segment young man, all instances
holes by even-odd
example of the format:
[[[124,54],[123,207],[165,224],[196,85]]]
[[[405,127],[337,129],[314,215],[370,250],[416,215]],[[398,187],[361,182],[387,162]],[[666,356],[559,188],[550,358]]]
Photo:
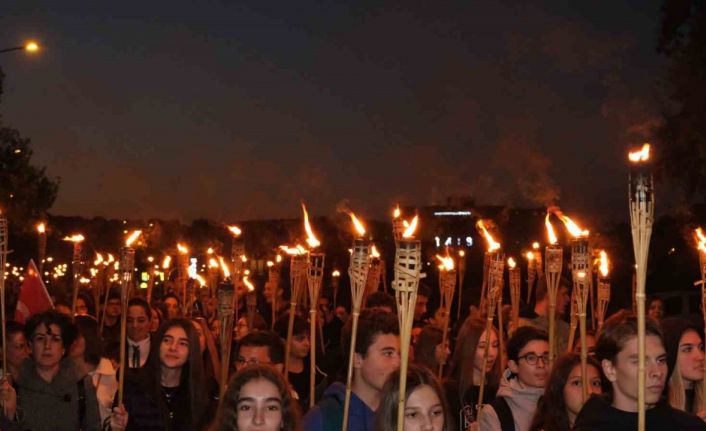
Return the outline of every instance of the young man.
[[[605,397],[591,396],[579,413],[574,426],[574,430],[586,431],[593,430],[616,430],[623,431],[637,428],[638,420],[638,358],[637,319],[628,312],[616,314],[606,321],[596,347],[596,358],[600,361],[603,372],[612,387],[612,399]],[[661,399],[668,375],[667,356],[661,331],[652,320],[646,319],[645,336],[645,388],[646,428],[653,430],[706,430],[706,425],[702,419],[671,407],[666,400]]]
[[[353,361],[352,391],[348,421],[348,429],[352,431],[373,431],[375,411],[378,407],[383,386],[389,375],[399,367],[400,359],[400,347],[398,321],[395,315],[378,310],[363,310],[359,318],[358,330]],[[343,383],[337,382],[327,388],[321,401],[307,413],[304,419],[304,430],[309,431],[336,431],[342,428],[345,387]],[[351,320],[344,327],[341,345],[347,347],[351,341]],[[348,364],[342,364],[344,376]]]
[[[151,311],[148,303],[142,298],[137,297],[132,299],[128,302],[127,321],[127,360],[130,368],[141,368],[146,364],[150,349],[150,339]]]
[[[549,322],[549,297],[546,286],[546,282],[542,276],[537,282],[536,293],[536,301],[534,311],[530,317],[521,319],[519,326],[523,326],[530,325],[542,331],[548,332]],[[555,321],[556,337],[555,341],[556,345],[556,352],[565,352],[567,349],[570,327],[562,318],[570,301],[569,289],[562,278],[562,282],[557,292]],[[511,332],[516,328],[509,328]]]
[[[508,369],[503,377],[494,402],[483,408],[480,420],[480,429],[484,431],[498,431],[510,429],[517,431],[528,431],[539,399],[543,394],[545,384],[549,376],[548,362],[549,354],[549,345],[547,333],[530,326],[525,326],[517,329],[508,341],[506,348],[508,357]]]
[[[242,338],[236,349],[232,354],[237,372],[249,365],[253,365],[262,364],[271,365],[282,373],[284,366],[284,359],[285,351],[284,344],[280,338],[276,333],[269,331],[257,331],[249,334]]]
[[[111,290],[109,294],[103,317],[104,321],[103,323],[101,336],[103,340],[104,347],[108,347],[113,343],[119,342],[120,338],[120,326],[121,304],[121,300],[120,293],[116,290]]]

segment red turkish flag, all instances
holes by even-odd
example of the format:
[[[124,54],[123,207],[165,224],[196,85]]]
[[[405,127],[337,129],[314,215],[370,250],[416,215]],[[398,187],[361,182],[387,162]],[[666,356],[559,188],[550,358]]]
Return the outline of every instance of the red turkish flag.
[[[28,318],[35,314],[48,310],[53,308],[53,303],[39,274],[39,272],[32,259],[27,266],[27,270],[20,291],[17,303],[14,320],[20,323],[24,324]]]

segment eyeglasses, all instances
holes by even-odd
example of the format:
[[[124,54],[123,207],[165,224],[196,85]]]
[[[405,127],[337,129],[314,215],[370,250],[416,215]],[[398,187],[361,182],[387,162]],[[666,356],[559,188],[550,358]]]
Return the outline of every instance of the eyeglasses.
[[[541,359],[544,364],[548,364],[549,358],[549,354],[539,355],[538,355],[534,353],[529,353],[518,357],[518,361],[524,359],[528,365],[536,365],[540,359]]]
[[[249,365],[247,366],[266,365],[272,365],[272,362],[267,362],[259,361],[259,360],[255,358],[251,358],[246,360],[245,358],[240,357],[235,360],[236,365],[238,366]]]

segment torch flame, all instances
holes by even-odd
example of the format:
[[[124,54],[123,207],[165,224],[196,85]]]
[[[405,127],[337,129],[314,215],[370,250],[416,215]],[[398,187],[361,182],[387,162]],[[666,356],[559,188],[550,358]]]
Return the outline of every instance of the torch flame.
[[[201,288],[207,285],[206,281],[205,280],[201,275],[197,274],[193,274],[192,278],[199,282]]]
[[[526,259],[529,261],[535,260],[534,259],[534,253],[531,251],[527,251],[525,255]]]
[[[104,260],[104,259],[100,252],[99,254],[97,251],[96,255],[96,259],[94,261],[94,266],[97,266],[103,262]]]
[[[706,252],[706,236],[703,231],[701,227],[700,227],[695,230],[695,232],[698,249],[702,252]]]
[[[276,262],[279,263],[282,261],[282,256],[278,254],[276,256]]]
[[[248,290],[248,292],[254,292],[255,288],[255,287],[250,280],[249,280],[247,275],[243,277],[243,282],[247,288]]]
[[[589,235],[589,231],[581,229],[574,221],[564,214],[559,208],[554,207],[549,210],[552,212],[564,223],[566,227],[569,232],[574,238],[585,237]]]
[[[46,228],[45,223],[42,222],[37,225],[37,229],[38,233],[43,234],[46,232]]]
[[[453,259],[449,256],[447,256],[443,257],[437,254],[436,257],[440,262],[441,264],[440,268],[443,270],[450,271],[454,269],[454,263]]]
[[[393,219],[396,219],[400,217],[401,215],[401,211],[399,206],[398,204],[393,212]]]
[[[227,264],[225,262],[223,258],[224,257],[219,256],[218,259],[224,278],[229,278],[230,276],[230,271]]]
[[[357,218],[353,212],[348,212],[349,215],[356,231],[357,232],[359,237],[363,237],[365,235],[366,231],[365,227],[361,221]]]
[[[211,247],[210,246],[207,250],[207,255],[212,255],[214,253],[214,249]]]
[[[465,254],[464,250],[459,250],[458,254],[460,257],[464,257],[465,255]]]
[[[336,270],[335,269],[332,273],[332,277],[340,277],[340,271]]]
[[[318,247],[321,243],[316,237],[311,227],[309,220],[309,216],[304,203],[302,201],[302,207],[304,218],[304,224],[305,230],[307,234],[307,238],[306,240],[309,247],[314,248]]]
[[[648,160],[650,155],[650,143],[644,143],[640,150],[629,153],[628,157],[630,161],[635,163],[639,162],[643,162]]]
[[[377,249],[375,245],[373,243],[370,254],[372,258],[380,258],[380,254]]]
[[[535,250],[539,250],[540,246],[539,242],[535,242],[537,241],[533,242],[532,247]]]
[[[213,258],[209,258],[208,268],[218,268],[219,266],[219,264],[217,260]]]
[[[270,268],[274,266],[274,262],[272,261],[267,261],[267,263],[266,263],[268,268]]]
[[[108,258],[107,262],[110,263],[114,262],[115,261],[114,256],[110,253],[108,253]]]
[[[509,257],[507,261],[508,267],[510,269],[515,269],[516,265],[516,264],[515,260],[511,257]]]
[[[286,254],[291,255],[301,255],[306,253],[306,249],[300,245],[296,245],[295,247],[291,247],[284,245],[279,247],[281,248],[280,249],[284,251]]]
[[[177,247],[179,254],[187,254],[189,253],[189,249],[185,246],[178,242]]]
[[[501,248],[500,243],[496,242],[492,236],[488,231],[482,219],[477,222],[477,227],[481,232],[484,236],[488,244],[488,252],[491,253]]]
[[[162,263],[162,267],[164,270],[169,269],[169,268],[171,264],[171,256],[168,255],[167,257],[166,255]]]
[[[75,234],[70,237],[66,236],[68,237],[63,238],[64,241],[67,241],[77,243],[83,242],[85,239],[85,237],[81,234]]]
[[[246,263],[248,260],[247,256],[243,255],[242,254],[240,258],[243,263]]]
[[[415,215],[415,216],[406,228],[402,235],[403,238],[412,238],[417,227],[418,223],[418,215]]]
[[[600,250],[600,261],[599,270],[601,274],[603,277],[607,277],[609,272],[609,263],[608,259],[607,254],[603,249],[601,252]]]
[[[135,240],[141,235],[141,230],[134,230],[126,240],[126,246],[129,247],[130,247]]]
[[[234,236],[238,237],[241,235],[242,231],[238,226],[234,225],[230,225],[226,227]]]
[[[548,212],[545,218],[545,223],[549,242],[551,245],[555,245],[558,241],[554,230],[550,221],[550,215]]]

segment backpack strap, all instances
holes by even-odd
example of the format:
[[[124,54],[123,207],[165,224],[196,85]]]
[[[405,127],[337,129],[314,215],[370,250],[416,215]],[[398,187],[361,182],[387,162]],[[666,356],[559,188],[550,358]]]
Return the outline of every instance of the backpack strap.
[[[86,412],[86,391],[84,381],[84,379],[82,379],[77,382],[78,399],[79,407],[79,426],[82,430]]]
[[[491,405],[495,411],[499,419],[502,431],[515,431],[514,420],[510,407],[506,400],[504,396],[500,396],[495,398],[495,399]]]

